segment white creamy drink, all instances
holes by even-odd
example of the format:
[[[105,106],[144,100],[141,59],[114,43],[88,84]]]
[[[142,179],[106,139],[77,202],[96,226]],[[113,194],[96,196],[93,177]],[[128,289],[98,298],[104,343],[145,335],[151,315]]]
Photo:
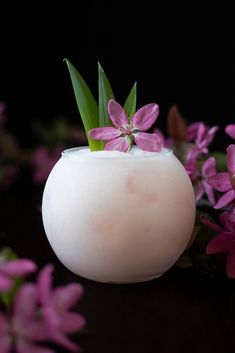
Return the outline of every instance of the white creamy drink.
[[[191,182],[184,168],[171,151],[164,149],[160,152],[146,152],[135,147],[128,153],[113,151],[102,151],[92,152],[87,148],[77,148],[66,150],[51,172],[45,187],[42,207],[44,227],[49,241],[57,256],[66,267],[77,274],[93,280],[105,282],[135,282],[149,280],[162,274],[174,264],[185,249],[190,239],[194,224],[195,216],[195,198]]]

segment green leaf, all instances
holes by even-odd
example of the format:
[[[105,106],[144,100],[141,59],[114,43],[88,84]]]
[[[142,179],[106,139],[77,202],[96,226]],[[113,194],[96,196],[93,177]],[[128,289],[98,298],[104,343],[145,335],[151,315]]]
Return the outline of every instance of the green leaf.
[[[213,152],[211,154],[212,158],[213,156],[216,160],[216,164],[217,170],[219,172],[223,172],[227,170],[227,157],[225,153],[217,151]]]
[[[4,260],[2,261],[7,261],[17,259],[18,257],[16,253],[9,247],[5,247],[1,249],[0,254],[0,259]]]
[[[13,286],[8,292],[0,293],[0,299],[4,305],[9,306],[13,300],[20,286],[24,283],[24,279],[22,277],[20,278],[15,278],[13,281]],[[8,247],[4,247],[0,252],[0,260],[4,261],[9,261],[17,259],[18,257],[14,251],[10,248]]]
[[[108,79],[100,63],[98,63],[98,79],[99,99],[99,126],[102,127],[107,126],[111,126],[113,125],[111,120],[109,116],[107,106],[108,106],[108,102],[110,99],[114,99],[114,94],[112,88]]]
[[[99,117],[98,106],[88,86],[76,68],[72,65],[70,61],[66,59],[64,59],[68,67],[77,104],[88,139],[88,141],[91,151],[102,150],[102,145],[100,141],[96,141],[90,138],[88,133],[90,129],[94,128],[99,127]]]
[[[5,306],[9,306],[11,304],[15,297],[19,289],[25,282],[24,278],[22,277],[18,277],[20,278],[15,278],[13,281],[13,285],[11,289],[8,292],[0,293],[0,298],[3,304],[5,304]]]
[[[124,109],[130,120],[133,117],[136,111],[137,92],[137,83],[136,81],[132,88],[128,96],[124,105]]]

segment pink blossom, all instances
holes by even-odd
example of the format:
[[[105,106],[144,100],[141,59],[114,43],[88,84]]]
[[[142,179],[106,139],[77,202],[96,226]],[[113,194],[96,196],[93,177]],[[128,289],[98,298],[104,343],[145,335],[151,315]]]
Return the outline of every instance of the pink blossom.
[[[225,129],[225,131],[231,138],[235,139],[235,124],[229,124],[231,125],[227,125]]]
[[[223,207],[231,202],[235,199],[235,149],[235,145],[230,145],[227,149],[227,166],[228,172],[218,173],[213,176],[208,177],[208,183],[215,189],[221,192],[225,192],[225,193],[218,201],[214,206],[214,208],[218,209],[222,207]]]
[[[207,246],[207,254],[223,253],[227,253],[227,273],[228,277],[235,278],[235,209],[233,208],[232,210],[222,213],[219,217],[220,221],[223,226],[223,228],[219,226],[215,223],[205,218],[202,218],[202,222],[209,227],[214,230],[218,232],[217,236],[212,239]]]
[[[154,127],[153,132],[158,135],[160,142],[161,146],[168,148],[172,148],[172,150],[174,146],[173,142],[175,142],[170,138],[166,138],[161,130],[157,128],[155,128]]]
[[[70,311],[70,309],[81,297],[83,293],[83,289],[82,286],[76,283],[69,284],[65,286],[56,288],[54,291],[52,288],[52,278],[53,266],[47,265],[39,274],[37,286],[38,299],[42,307],[42,313],[46,323],[48,336],[50,340],[73,352],[78,351],[78,346],[73,343],[66,335],[76,332],[84,327],[85,323],[84,319],[80,314]]]
[[[1,257],[0,260],[0,290],[1,292],[5,292],[9,291],[12,287],[14,282],[14,278],[20,277],[26,275],[35,271],[37,267],[35,263],[30,260],[26,259],[17,259],[9,261],[1,260]]]
[[[83,328],[85,321],[81,315],[75,312],[70,311],[71,306],[73,306],[82,295],[83,291],[82,286],[76,283],[72,283],[62,287],[52,289],[52,275],[53,267],[47,264],[39,273],[37,283],[27,283],[21,286],[7,314],[0,313],[0,353],[9,353],[15,351],[18,353],[55,353],[51,349],[41,345],[44,342],[53,342],[73,352],[77,352],[80,348],[65,335],[74,333]]]
[[[108,113],[115,127],[104,127],[91,129],[89,132],[90,137],[96,140],[101,140],[108,141],[105,146],[105,150],[116,150],[126,152],[130,149],[134,140],[138,147],[146,151],[156,152],[161,150],[162,146],[160,137],[155,133],[151,134],[146,132],[155,122],[159,113],[159,108],[157,104],[149,104],[144,106],[137,111],[131,121],[129,123],[126,113],[119,103],[111,99],[108,104]]]
[[[210,186],[207,182],[207,178],[216,174],[216,161],[214,157],[210,157],[203,163],[201,168],[201,172],[198,171],[196,160],[193,158],[188,160],[185,166],[186,170],[192,181],[193,182],[196,202],[197,203],[201,200],[204,195],[205,194],[206,194],[208,199],[213,206],[215,203],[215,198],[212,186]]]
[[[195,122],[188,125],[187,128],[186,140],[189,142],[193,141],[197,138],[198,130],[200,125],[204,125],[204,123],[200,121],[199,122]]]
[[[34,151],[32,158],[33,174],[33,181],[38,184],[45,182],[50,172],[57,161],[60,157],[61,153],[63,150],[63,148],[59,146],[53,151],[50,151],[47,147],[41,146]]]
[[[7,315],[0,313],[0,353],[9,353],[13,350],[19,353],[52,353],[54,352],[50,349],[34,343],[37,342],[41,342],[47,339],[48,337],[46,326],[43,321],[37,313],[37,289],[35,285],[30,283],[22,286],[16,296],[13,305],[13,311]]]
[[[196,159],[202,154],[206,154],[210,151],[208,151],[208,146],[210,145],[214,138],[215,134],[218,130],[218,126],[215,126],[210,128],[203,123],[197,122],[198,123],[194,123],[189,126],[187,132],[187,136],[188,140],[190,140],[194,139],[195,146],[194,146],[189,150],[188,154],[187,159],[192,159],[192,158]]]

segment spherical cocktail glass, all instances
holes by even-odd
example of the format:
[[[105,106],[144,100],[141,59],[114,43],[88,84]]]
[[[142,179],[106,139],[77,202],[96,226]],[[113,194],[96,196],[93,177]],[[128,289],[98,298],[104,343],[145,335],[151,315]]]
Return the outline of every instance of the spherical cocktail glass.
[[[42,209],[44,227],[49,241],[56,255],[67,268],[79,275],[100,282],[126,283],[147,281],[163,274],[174,264],[183,252],[189,242],[193,229],[195,218],[195,198],[191,182],[183,166],[170,150],[164,149],[160,152],[145,152],[134,148],[128,153],[104,151],[92,152],[87,148],[75,148],[64,151],[61,157],[49,175],[44,191]]]

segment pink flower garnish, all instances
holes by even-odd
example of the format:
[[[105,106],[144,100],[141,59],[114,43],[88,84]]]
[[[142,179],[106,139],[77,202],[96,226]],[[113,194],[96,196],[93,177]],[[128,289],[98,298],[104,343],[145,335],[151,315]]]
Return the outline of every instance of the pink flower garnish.
[[[79,331],[85,326],[85,319],[80,314],[70,311],[70,309],[81,297],[83,293],[83,288],[80,284],[74,283],[61,287],[59,287],[54,290],[52,288],[52,279],[53,265],[46,265],[40,273],[38,277],[37,289],[38,295],[38,299],[42,307],[42,312],[45,322],[49,339],[54,342],[73,352],[78,351],[78,346],[71,341],[66,335]]]
[[[208,199],[213,206],[215,203],[215,198],[212,186],[208,184],[207,179],[207,178],[216,174],[216,161],[214,157],[210,157],[202,164],[201,173],[199,171],[197,167],[196,160],[192,158],[188,160],[185,166],[186,170],[192,181],[194,186],[194,190],[195,194],[196,202],[197,203],[201,200],[204,195],[205,194],[206,194]]]
[[[33,261],[26,259],[19,259],[8,261],[1,260],[1,257],[0,260],[0,290],[1,292],[5,292],[9,291],[12,287],[14,282],[14,278],[24,276],[31,273],[35,271],[37,267],[35,263]]]
[[[222,207],[223,207],[231,202],[235,199],[235,145],[230,145],[227,149],[227,166],[228,172],[218,173],[213,176],[208,177],[208,183],[215,189],[221,192],[225,192],[225,193],[218,201],[214,206],[214,208],[218,209]]]
[[[231,138],[235,139],[235,124],[230,124],[226,126],[225,131]]]
[[[223,228],[219,226],[215,223],[205,218],[201,218],[202,222],[210,228],[218,232],[218,235],[211,240],[207,246],[207,254],[223,253],[227,253],[227,273],[228,277],[235,278],[235,209],[230,210],[232,211],[227,211],[223,213],[219,216],[220,221],[223,226]]]
[[[108,141],[105,146],[105,150],[115,150],[123,152],[127,152],[132,146],[132,137],[135,142],[142,150],[154,152],[160,151],[162,147],[161,138],[155,133],[151,134],[146,132],[155,122],[159,113],[159,109],[158,105],[153,103],[144,106],[136,112],[130,123],[124,110],[119,103],[111,99],[108,104],[108,113],[115,127],[104,127],[91,129],[89,132],[90,137],[96,140]]]
[[[33,174],[33,181],[37,184],[39,184],[45,182],[49,174],[53,167],[60,157],[63,150],[64,149],[60,146],[56,147],[54,151],[50,151],[47,147],[41,146],[34,151],[32,158]]]

